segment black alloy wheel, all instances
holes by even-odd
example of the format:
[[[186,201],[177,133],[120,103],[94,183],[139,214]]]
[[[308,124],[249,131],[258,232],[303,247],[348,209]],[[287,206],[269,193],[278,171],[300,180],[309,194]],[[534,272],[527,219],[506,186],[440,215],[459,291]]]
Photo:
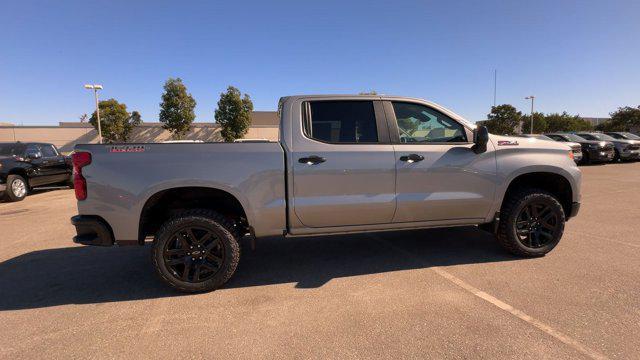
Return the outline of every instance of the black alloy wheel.
[[[508,193],[504,200],[500,213],[496,237],[501,246],[511,253],[523,257],[536,257],[543,256],[552,250],[559,242],[564,231],[565,217],[564,209],[554,194],[541,189],[525,188]]]
[[[214,277],[220,270],[224,264],[224,245],[216,235],[211,231],[205,228],[188,226],[174,232],[171,236],[171,240],[166,243],[163,252],[165,265],[175,276],[183,281],[194,283],[206,281]]]
[[[167,284],[180,291],[189,293],[209,291],[217,289],[226,283],[236,271],[240,257],[239,233],[237,227],[226,217],[216,212],[204,209],[193,209],[184,211],[167,220],[156,233],[152,250],[152,262],[158,274]]]
[[[514,225],[516,233],[520,242],[526,247],[534,249],[543,247],[553,241],[559,225],[559,216],[549,204],[542,202],[531,202],[522,208]]]

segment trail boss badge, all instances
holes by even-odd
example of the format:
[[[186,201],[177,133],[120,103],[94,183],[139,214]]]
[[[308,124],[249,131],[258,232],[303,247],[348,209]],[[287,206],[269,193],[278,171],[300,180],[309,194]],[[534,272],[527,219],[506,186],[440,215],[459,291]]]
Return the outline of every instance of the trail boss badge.
[[[498,142],[498,146],[517,146],[519,145],[518,141],[506,140],[499,140]]]
[[[134,153],[145,152],[147,146],[143,145],[112,145],[114,146],[110,146],[109,151],[111,153]]]

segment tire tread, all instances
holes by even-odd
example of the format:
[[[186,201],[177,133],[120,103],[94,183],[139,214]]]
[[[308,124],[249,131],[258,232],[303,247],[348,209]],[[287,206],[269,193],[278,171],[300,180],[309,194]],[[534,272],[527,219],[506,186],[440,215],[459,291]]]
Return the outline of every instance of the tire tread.
[[[172,217],[163,224],[157,232],[154,238],[154,249],[152,252],[152,262],[154,267],[162,280],[173,288],[181,292],[192,293],[202,292],[215,290],[223,285],[232,277],[236,270],[240,259],[241,251],[239,242],[240,236],[239,232],[227,218],[220,214],[214,211],[205,209],[191,209],[180,213]],[[156,248],[158,240],[163,234],[170,231],[174,227],[185,221],[189,221],[191,219],[203,219],[214,222],[222,228],[222,232],[231,239],[230,244],[225,244],[225,247],[229,245],[233,248],[227,250],[232,255],[229,266],[226,267],[225,271],[217,282],[211,286],[207,282],[203,283],[198,287],[184,287],[177,283],[166,274],[161,268],[156,255]]]
[[[518,245],[518,240],[512,238],[510,229],[511,223],[509,220],[515,210],[521,203],[526,201],[530,198],[535,197],[542,196],[550,198],[561,211],[562,216],[560,220],[562,225],[558,237],[561,237],[564,229],[565,216],[561,205],[554,195],[544,190],[536,188],[522,188],[514,192],[508,196],[503,203],[500,215],[500,219],[496,235],[496,239],[503,248],[512,254],[523,257],[540,257],[546,254],[538,251],[529,250]],[[552,246],[549,251],[554,248]]]

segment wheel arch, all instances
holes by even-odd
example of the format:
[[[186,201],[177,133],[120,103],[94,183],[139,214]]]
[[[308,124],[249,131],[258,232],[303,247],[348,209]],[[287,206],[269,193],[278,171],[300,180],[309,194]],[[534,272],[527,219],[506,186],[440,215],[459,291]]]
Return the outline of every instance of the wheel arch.
[[[29,183],[29,180],[26,169],[19,167],[15,167],[17,168],[12,168],[12,169],[8,171],[7,175],[18,175],[24,178],[27,183]]]
[[[559,171],[539,170],[520,173],[512,176],[505,187],[504,191],[501,192],[502,196],[498,203],[502,207],[506,198],[511,194],[523,188],[536,188],[547,191],[556,197],[562,206],[564,211],[568,217],[571,212],[572,206],[574,199],[575,186],[571,180],[571,177]]]
[[[246,206],[242,201],[240,197],[224,189],[202,186],[181,186],[159,190],[148,197],[141,209],[139,220],[139,234],[138,241],[142,243],[146,236],[154,234],[166,220],[178,212],[195,209],[206,209],[216,211],[231,220],[234,225],[239,227],[241,233],[251,232],[251,217]]]

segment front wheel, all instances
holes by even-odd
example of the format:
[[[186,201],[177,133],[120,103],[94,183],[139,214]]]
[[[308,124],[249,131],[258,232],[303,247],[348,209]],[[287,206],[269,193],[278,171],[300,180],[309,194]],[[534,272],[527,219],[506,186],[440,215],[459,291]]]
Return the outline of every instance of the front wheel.
[[[206,210],[188,210],[164,223],[155,238],[152,251],[152,261],[157,272],[162,279],[171,286],[180,291],[193,293],[198,292],[212,291],[224,285],[235,272],[240,258],[240,247],[238,241],[239,236],[230,222],[220,214]]]
[[[564,210],[556,198],[548,192],[538,189],[525,189],[508,195],[502,207],[497,236],[499,243],[508,251],[516,255],[526,257],[536,257],[543,256],[552,250],[559,242],[564,230],[565,218]]]
[[[21,201],[25,198],[28,192],[28,185],[26,181],[22,176],[18,175],[9,175],[7,178],[5,194],[5,199],[12,202]]]

